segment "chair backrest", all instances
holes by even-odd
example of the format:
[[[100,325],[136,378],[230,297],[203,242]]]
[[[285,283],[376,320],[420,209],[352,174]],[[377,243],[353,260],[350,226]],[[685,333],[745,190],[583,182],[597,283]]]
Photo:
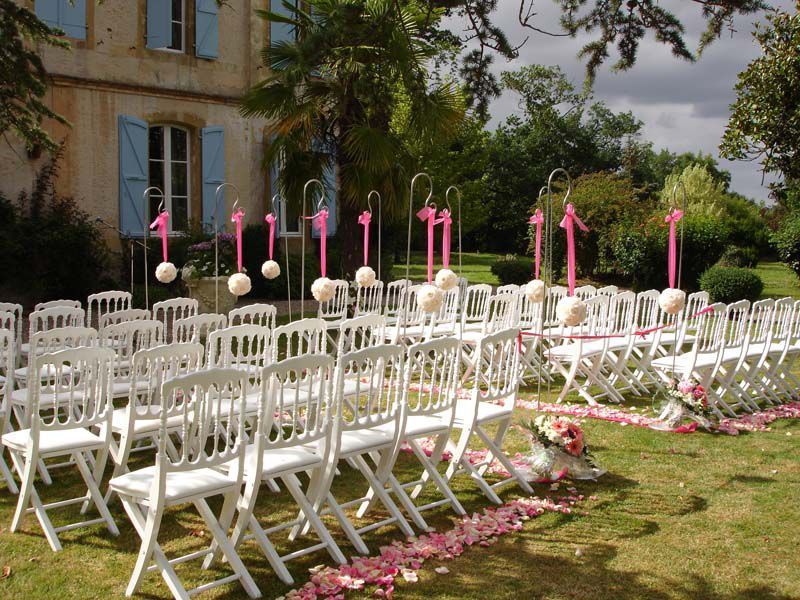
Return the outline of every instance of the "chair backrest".
[[[385,288],[385,300],[383,314],[389,319],[397,317],[402,310],[404,305],[404,298],[406,289],[406,285],[411,286],[411,282],[405,279],[399,279],[388,283]]]
[[[743,347],[745,343],[748,323],[749,320],[750,300],[742,300],[729,304],[726,309],[726,315],[727,327],[724,328],[724,346],[726,350],[731,349],[739,349]]]
[[[403,404],[408,415],[439,415],[449,420],[453,418],[458,395],[460,359],[460,345],[458,339],[450,336],[412,344],[408,349],[405,363],[404,388],[406,394],[406,400]]]
[[[596,289],[596,293],[600,295],[605,295],[612,296],[619,292],[618,286],[614,285],[609,285]]]
[[[492,289],[490,285],[486,284],[473,284],[466,289],[462,306],[462,326],[479,325],[484,321],[488,308],[489,299],[492,295]]]
[[[463,299],[466,293],[466,291],[469,285],[468,279],[460,275],[457,280],[457,286],[459,290],[460,296]]]
[[[556,308],[560,300],[567,295],[567,288],[563,286],[551,286],[546,290],[545,307],[545,326],[555,326],[559,324],[556,312]]]
[[[382,314],[382,307],[384,283],[382,281],[376,280],[373,284],[367,287],[358,285],[356,292],[355,316],[368,315],[378,315]]]
[[[638,330],[651,330],[659,325],[660,313],[660,307],[658,303],[660,291],[653,289],[637,293],[636,299],[636,316],[635,323]]]
[[[32,377],[34,365],[32,358],[39,355],[55,352],[70,348],[90,346],[99,346],[99,337],[96,329],[85,327],[62,327],[44,331],[40,331],[33,334],[30,339],[28,357],[28,378]]]
[[[85,315],[83,309],[79,308],[62,306],[56,306],[35,311],[29,314],[29,339],[36,332],[65,327],[82,327],[85,323],[84,319]]]
[[[479,341],[476,351],[476,366],[471,395],[472,408],[468,417],[473,423],[477,417],[480,402],[502,403],[511,412],[515,404],[519,383],[519,354],[517,344],[518,328],[511,328],[483,336]]]
[[[0,396],[0,417],[4,414],[8,407],[8,400],[10,392],[14,389],[14,368],[16,360],[15,349],[15,336],[14,331],[9,329],[0,327],[0,372],[3,376],[2,387],[2,396]],[[0,437],[2,435],[4,423],[2,418],[0,418]]]
[[[790,330],[789,337],[791,345],[800,345],[800,300],[795,300],[793,303],[793,308],[790,323]]]
[[[153,483],[153,490],[163,493],[167,473],[179,471],[188,472],[201,469],[217,468],[227,464],[228,473],[235,482],[241,483],[243,474],[243,458],[248,439],[245,435],[245,420],[237,417],[245,411],[245,400],[248,389],[247,373],[236,369],[207,369],[169,379],[162,384],[159,439],[156,461],[156,479]],[[174,439],[180,440],[176,450],[168,451]],[[176,422],[180,423],[178,435],[171,438]]]
[[[544,302],[533,302],[527,296],[523,287],[518,294],[517,304],[518,326],[522,329],[529,329],[540,330],[542,326],[542,314],[544,307]]]
[[[327,346],[326,323],[321,319],[317,318],[305,318],[276,327],[273,333],[271,343],[271,354],[272,362],[305,354],[327,354]]]
[[[603,295],[597,295],[585,300],[586,310],[586,317],[582,323],[574,327],[562,327],[569,335],[583,336],[606,335],[609,329],[609,321],[610,297]],[[576,343],[583,343],[585,340],[577,338]]]
[[[692,349],[695,354],[700,353],[711,353],[721,351],[724,344],[725,336],[725,330],[727,325],[726,314],[726,305],[722,303],[715,303],[710,306],[708,311],[704,312],[694,319],[696,337]]]
[[[162,322],[154,320],[137,320],[108,325],[99,332],[100,345],[114,351],[114,371],[115,377],[118,381],[129,380],[134,355],[137,351],[158,346],[164,343],[164,326]]]
[[[228,325],[233,326],[251,324],[269,328],[271,330],[275,328],[277,311],[276,307],[270,304],[260,303],[262,304],[253,304],[233,309],[228,313]]]
[[[102,328],[101,318],[108,313],[127,310],[131,308],[132,298],[132,293],[125,291],[106,291],[89,295],[87,301],[87,325]]]
[[[198,302],[196,299],[184,298],[171,298],[152,305],[153,318],[164,322],[165,339],[174,340],[175,324],[176,320],[199,314],[198,313]]]
[[[349,352],[384,343],[386,330],[386,319],[380,314],[366,314],[342,322],[339,326],[339,334],[337,340],[337,356]]]
[[[38,431],[86,428],[111,420],[114,352],[108,348],[92,347],[75,347],[33,357],[33,377],[27,380],[32,398],[31,423],[32,439],[34,444],[38,443]],[[46,393],[49,401],[40,408],[40,400]]]
[[[270,333],[268,329],[255,325],[249,324],[226,328],[213,331],[208,338],[206,368],[235,368],[246,371],[252,376],[257,376],[260,372],[261,368],[271,362],[270,349]]]
[[[631,291],[624,291],[616,294],[612,296],[598,295],[598,297],[609,297],[608,322],[607,335],[625,335],[634,331],[636,325],[635,321],[636,311],[636,294]]]
[[[22,343],[23,309],[22,305],[17,303],[4,302],[0,302],[0,311],[13,313],[15,317],[15,339],[17,346],[17,352],[19,352],[19,348]]]
[[[210,313],[204,313],[176,320],[174,324],[175,328],[173,338],[176,343],[201,342],[206,341],[211,332],[227,327],[228,322],[226,316],[222,314]]]
[[[576,287],[574,291],[574,295],[580,298],[585,301],[594,296],[597,295],[597,289],[594,285],[586,285]]]
[[[15,352],[21,341],[17,337],[17,318],[15,313],[8,311],[0,311],[0,329],[4,329],[9,331],[13,337],[12,341],[15,346]]]
[[[436,330],[437,334],[442,333],[454,332],[459,315],[459,306],[460,290],[456,287],[443,292],[443,300],[440,308],[436,315]]]
[[[497,287],[496,294],[514,294],[520,291],[520,286],[516,284],[508,284]]]
[[[517,304],[519,293],[508,293],[498,294],[490,298],[486,315],[482,323],[481,330],[483,334],[493,333],[513,326],[515,321]]]
[[[334,381],[334,402],[338,408],[337,431],[355,431],[390,424],[400,425],[401,405],[404,395],[403,384],[403,347],[394,343],[371,347],[344,354],[338,358]],[[348,391],[349,410],[344,409],[345,380],[354,382],[354,389]]]
[[[102,329],[107,326],[124,322],[140,320],[148,320],[152,318],[151,311],[144,309],[125,309],[117,311],[109,312],[99,315],[99,329]]]
[[[775,305],[773,323],[773,330],[771,338],[771,344],[780,347],[785,346],[791,338],[794,302],[793,298],[785,297],[776,301]]]
[[[205,349],[201,343],[175,343],[138,350],[133,356],[131,374],[131,381],[138,383],[138,386],[131,385],[129,396],[129,408],[132,418],[153,418],[153,412],[152,407],[160,406],[161,383],[169,379],[200,370],[203,366],[203,362]]]
[[[55,300],[37,303],[34,307],[34,311],[39,311],[54,308],[81,308],[82,306],[80,300],[66,300],[58,299],[60,300]]]
[[[746,330],[746,342],[749,344],[768,344],[771,342],[773,333],[773,322],[775,315],[775,309],[776,301],[771,298],[756,301],[752,304]]]
[[[319,303],[318,314],[318,318],[325,320],[338,320],[346,318],[349,301],[349,286],[348,281],[337,279],[332,281],[334,288],[334,293],[332,298],[328,301]]]

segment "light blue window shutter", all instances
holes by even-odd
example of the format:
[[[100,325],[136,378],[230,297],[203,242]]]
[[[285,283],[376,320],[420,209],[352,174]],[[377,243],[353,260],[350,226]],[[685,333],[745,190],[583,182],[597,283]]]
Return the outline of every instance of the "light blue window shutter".
[[[280,42],[293,42],[295,39],[295,28],[288,24],[275,22],[270,24],[270,44],[273,45]],[[284,16],[291,17],[295,17],[294,12],[286,8],[283,4],[282,0],[270,0],[270,8],[271,12]],[[295,1],[290,3],[294,5]]]
[[[120,115],[118,119],[119,151],[119,196],[120,228],[126,235],[133,236],[143,235],[145,226],[144,217],[143,194],[148,184],[148,126],[146,122],[131,116]]]
[[[68,0],[60,0],[59,13],[59,25],[68,37],[78,39],[85,40],[87,31],[86,16],[86,0],[74,0],[71,2]]]
[[[155,49],[166,48],[172,44],[172,31],[171,0],[147,0],[147,22],[146,47]]]
[[[36,0],[35,5],[35,13],[38,18],[52,28],[61,28],[59,21],[59,5],[64,0]]]
[[[218,57],[218,6],[216,0],[197,0],[196,9],[196,56],[204,58],[213,59]]]
[[[201,129],[202,175],[202,223],[207,230],[213,231],[215,204],[215,196],[217,187],[225,181],[224,128],[220,126],[211,126]],[[225,223],[225,207],[221,205],[217,220],[218,230],[222,230]]]

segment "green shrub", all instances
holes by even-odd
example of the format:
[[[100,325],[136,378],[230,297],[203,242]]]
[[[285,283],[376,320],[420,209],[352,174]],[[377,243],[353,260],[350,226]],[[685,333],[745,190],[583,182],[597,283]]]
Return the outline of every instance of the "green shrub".
[[[750,246],[728,246],[719,261],[719,266],[750,268],[755,268],[759,259],[759,253],[756,247]]]
[[[491,267],[491,272],[497,277],[501,285],[515,284],[520,285],[525,284],[533,278],[532,268],[530,260],[522,260],[513,255],[508,255],[495,262]]]
[[[772,235],[771,240],[780,260],[786,264],[800,277],[800,211],[794,211],[788,215],[782,221],[777,231]]]
[[[744,299],[754,301],[760,296],[764,286],[763,282],[756,272],[749,269],[734,267],[715,266],[704,272],[700,279],[701,289],[708,292],[712,302],[722,302],[729,303]]]

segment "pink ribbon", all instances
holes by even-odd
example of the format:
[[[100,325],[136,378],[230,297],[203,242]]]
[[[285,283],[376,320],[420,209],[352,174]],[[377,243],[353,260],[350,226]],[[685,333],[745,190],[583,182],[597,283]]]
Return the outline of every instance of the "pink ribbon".
[[[157,229],[160,235],[162,242],[162,248],[163,262],[168,262],[168,249],[167,234],[169,215],[168,211],[161,211],[150,226],[150,229]]]
[[[585,232],[589,231],[588,227],[584,224],[576,214],[573,203],[568,203],[565,208],[565,214],[559,226],[566,230],[567,242],[567,271],[569,295],[572,296],[574,293],[576,274],[575,273],[575,250],[574,225],[577,224],[580,229]]]
[[[245,215],[243,208],[238,208],[236,212],[232,213],[231,218],[231,222],[235,223],[237,251],[237,264],[238,272],[242,271],[243,262],[242,253],[242,220]]]
[[[440,213],[440,218],[435,221],[435,224],[442,224],[442,262],[444,268],[449,268],[451,245],[451,234],[452,218],[449,210],[443,209]]]
[[[268,247],[268,251],[269,259],[272,260],[273,258],[274,243],[275,231],[276,218],[274,214],[270,213],[265,216],[265,221],[269,224]]]
[[[368,265],[369,239],[369,228],[371,220],[371,213],[368,211],[364,211],[358,218],[358,224],[363,225],[364,227],[363,249],[364,259],[364,266]]]
[[[327,228],[328,210],[325,207],[316,214],[310,217],[306,217],[304,218],[312,220],[312,225],[316,226],[320,233],[320,247],[321,253],[320,264],[321,276],[326,278],[326,250]]]
[[[668,259],[668,269],[669,287],[674,288],[676,284],[676,264],[677,260],[676,243],[676,223],[682,218],[684,213],[680,210],[674,208],[672,212],[665,217],[665,222],[669,224]]]
[[[534,214],[530,218],[528,222],[536,226],[535,241],[535,279],[539,279],[540,271],[541,248],[542,228],[544,220],[542,210],[537,208]]]
[[[425,206],[415,214],[423,222],[427,221],[427,279],[428,283],[431,283],[433,279],[433,267],[434,245],[434,230],[436,209],[430,206]]]

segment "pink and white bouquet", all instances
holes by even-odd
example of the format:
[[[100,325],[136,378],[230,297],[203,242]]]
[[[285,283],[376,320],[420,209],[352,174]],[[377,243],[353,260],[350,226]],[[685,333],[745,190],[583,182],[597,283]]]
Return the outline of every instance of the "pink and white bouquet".
[[[672,429],[678,428],[685,419],[690,419],[706,429],[711,429],[711,419],[714,415],[706,390],[694,378],[684,378],[680,380],[672,380],[666,389],[666,400],[660,409],[659,419],[664,422],[665,427]]]
[[[606,472],[597,467],[586,443],[583,431],[578,422],[563,416],[542,415],[522,425],[522,430],[531,442],[531,452],[527,462],[531,465],[531,469],[541,476],[548,476],[555,472],[567,473],[571,477],[577,479],[594,479]]]

